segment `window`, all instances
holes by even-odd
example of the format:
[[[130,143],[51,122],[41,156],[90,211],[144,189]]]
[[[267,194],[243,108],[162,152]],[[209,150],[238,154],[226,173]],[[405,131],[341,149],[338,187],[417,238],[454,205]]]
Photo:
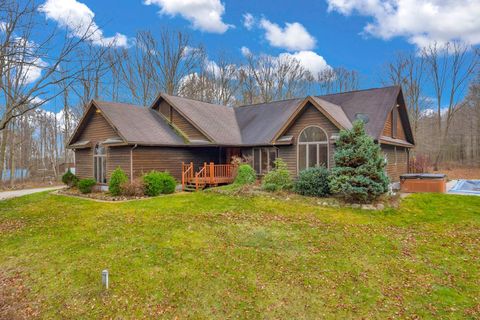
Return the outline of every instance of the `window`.
[[[106,151],[105,147],[104,147],[99,144],[97,144],[94,149],[93,158],[94,175],[94,179],[99,183],[103,183],[103,184],[107,182],[106,175]]]
[[[307,168],[319,166],[323,165],[328,167],[328,138],[326,133],[321,127],[312,126],[304,129],[301,133],[298,139],[298,171],[301,171]]]
[[[258,175],[262,175],[268,173],[274,166],[274,162],[278,156],[276,148],[253,148],[253,165],[254,169]]]

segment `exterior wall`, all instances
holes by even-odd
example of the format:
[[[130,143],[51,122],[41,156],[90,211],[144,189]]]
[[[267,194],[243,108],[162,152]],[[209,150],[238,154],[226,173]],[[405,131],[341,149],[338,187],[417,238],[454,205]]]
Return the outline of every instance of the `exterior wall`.
[[[329,153],[329,168],[334,165],[333,155],[334,157],[334,141],[330,139],[333,133],[339,133],[339,129],[317,109],[312,105],[307,105],[291,126],[287,130],[284,135],[293,135],[294,141],[292,145],[286,146],[277,146],[279,150],[278,155],[281,158],[285,161],[292,175],[296,176],[298,175],[297,162],[297,146],[298,138],[303,129],[309,126],[315,125],[320,127],[326,131],[329,141],[328,145]]]
[[[91,141],[91,144],[94,145],[98,142],[103,141],[109,138],[119,137],[118,135],[108,122],[105,119],[101,113],[96,112],[96,108],[90,109],[95,111],[90,114],[86,120],[86,125],[83,129],[78,138],[77,141],[87,140]]]
[[[399,181],[400,174],[408,173],[408,148],[396,146],[386,145],[380,145],[386,157],[387,161],[386,171],[391,181]]]
[[[76,176],[80,179],[93,178],[93,154],[91,148],[87,148],[85,149],[79,149],[75,150],[75,172]]]
[[[182,162],[189,163],[194,162],[196,169],[205,162],[225,163],[225,153],[218,148],[202,148],[198,147],[184,148],[162,147],[139,147],[133,150],[133,169],[134,177],[138,177],[151,170],[166,171],[170,172],[180,182],[181,178]]]
[[[400,116],[398,108],[395,107],[388,115],[382,135],[384,136],[396,138],[397,139],[406,140],[406,136],[405,133]],[[397,128],[397,132],[396,136],[393,136],[392,131],[392,127],[395,125]],[[396,124],[393,123],[393,118],[392,113],[395,112],[397,116],[396,115],[397,119]]]
[[[75,162],[76,174],[80,179],[89,178],[93,178],[93,148],[96,144],[109,138],[119,137],[119,136],[101,114],[96,112],[96,108],[92,108],[91,114],[87,115],[86,124],[75,141],[89,140],[92,147],[88,148],[75,150]],[[110,171],[116,168],[116,166],[110,170],[108,166],[110,161],[108,159],[112,151],[107,147],[107,180],[110,175]],[[117,151],[113,151],[113,155],[114,157]],[[131,172],[128,169],[126,173]]]
[[[188,121],[165,101],[162,101],[158,106],[158,111],[161,113],[172,123],[186,135],[189,139],[196,140],[209,140],[199,130]]]
[[[130,164],[130,160],[131,150],[132,146],[122,146],[120,147],[108,147],[107,150],[107,181],[109,181],[112,171],[119,167],[126,173],[129,178],[130,178],[131,169]]]
[[[172,114],[171,122],[183,132],[189,139],[196,140],[208,140],[204,135],[189,122],[174,109],[172,109],[172,111],[171,116]]]

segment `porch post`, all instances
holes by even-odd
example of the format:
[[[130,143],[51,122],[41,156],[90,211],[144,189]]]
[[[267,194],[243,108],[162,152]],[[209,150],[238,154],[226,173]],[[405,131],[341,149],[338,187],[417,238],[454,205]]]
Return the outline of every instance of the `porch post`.
[[[213,184],[215,183],[215,179],[214,164],[213,162],[210,162],[210,183]]]

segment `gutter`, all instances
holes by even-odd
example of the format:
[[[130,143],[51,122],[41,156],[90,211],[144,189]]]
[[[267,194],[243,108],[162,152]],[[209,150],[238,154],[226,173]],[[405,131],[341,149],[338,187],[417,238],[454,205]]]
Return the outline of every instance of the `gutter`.
[[[130,181],[133,181],[133,151],[136,147],[137,149],[138,144],[135,144],[130,150]]]

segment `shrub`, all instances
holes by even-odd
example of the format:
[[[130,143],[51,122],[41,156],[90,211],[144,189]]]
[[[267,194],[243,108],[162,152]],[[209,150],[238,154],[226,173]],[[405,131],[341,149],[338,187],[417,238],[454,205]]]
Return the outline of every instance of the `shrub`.
[[[263,183],[262,185],[262,189],[269,192],[274,192],[279,190],[278,186],[276,184],[272,183]]]
[[[296,192],[302,195],[309,196],[324,197],[330,193],[329,186],[329,173],[328,169],[323,166],[319,167],[309,168],[300,172],[298,179],[295,184],[295,192]]]
[[[263,179],[262,186],[263,189],[269,191],[275,191],[290,190],[293,186],[291,177],[286,164],[281,158],[277,158],[274,163],[274,169],[265,175]]]
[[[126,196],[135,197],[140,197],[145,195],[144,186],[143,182],[137,179],[132,181],[127,181],[121,184],[120,186],[121,194]]]
[[[96,182],[94,179],[88,178],[90,179],[83,179],[78,182],[78,187],[80,191],[80,192],[85,194],[87,193],[91,193],[93,188],[96,184]]]
[[[331,192],[338,194],[343,197],[346,201],[357,202],[370,202],[384,193],[388,191],[389,180],[384,170],[386,163],[381,153],[380,146],[374,142],[372,138],[365,133],[364,125],[362,121],[355,121],[351,130],[341,130],[339,139],[336,144],[335,161],[335,166],[331,171],[329,184]]]
[[[62,178],[62,182],[68,186],[70,187],[75,186],[78,182],[78,178],[71,172],[70,167],[65,174],[63,174]]]
[[[145,189],[145,194],[149,196],[156,196],[160,194],[169,194],[174,192],[176,187],[176,182],[174,178],[167,172],[151,171],[143,176],[143,180]]]
[[[256,179],[256,173],[254,169],[248,164],[243,164],[238,167],[238,170],[237,175],[234,182],[236,184],[242,185],[251,184],[255,183]]]
[[[120,186],[124,183],[128,181],[128,178],[124,171],[119,167],[117,167],[112,173],[110,178],[109,185],[109,190],[110,194],[114,196],[118,196],[121,194],[121,190]]]

